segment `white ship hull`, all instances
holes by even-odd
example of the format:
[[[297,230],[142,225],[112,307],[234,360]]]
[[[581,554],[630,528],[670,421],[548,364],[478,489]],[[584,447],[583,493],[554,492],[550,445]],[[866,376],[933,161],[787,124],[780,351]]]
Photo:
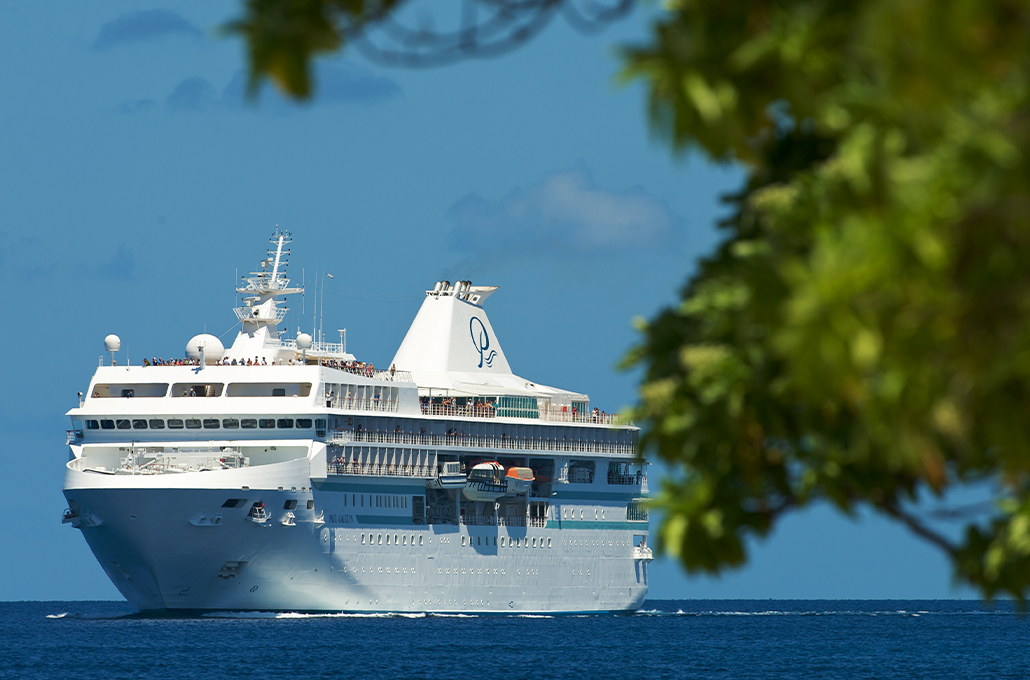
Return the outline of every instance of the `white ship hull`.
[[[342,492],[315,489],[307,492],[250,489],[245,493],[237,483],[227,488],[158,488],[168,479],[149,477],[145,488],[91,486],[100,475],[69,470],[64,495],[101,522],[81,529],[85,539],[118,590],[138,610],[219,610],[490,613],[625,612],[640,608],[647,593],[647,562],[633,545],[633,530],[607,525],[578,529],[548,521],[544,527],[471,526],[447,524],[360,523],[353,508],[342,506]],[[282,508],[287,499],[314,499],[316,510],[297,509],[292,527],[282,523],[285,512],[274,512],[264,525],[246,519],[249,503],[237,508],[222,508],[225,499],[244,496],[249,500],[261,498],[267,507]],[[356,478],[349,483],[376,488],[382,479]],[[234,477],[233,482],[247,481],[240,470],[229,473],[199,473]],[[284,487],[307,486],[307,478],[293,478]],[[128,476],[103,479],[140,482]],[[199,518],[218,522],[196,525]],[[518,538],[519,547],[509,547]]]

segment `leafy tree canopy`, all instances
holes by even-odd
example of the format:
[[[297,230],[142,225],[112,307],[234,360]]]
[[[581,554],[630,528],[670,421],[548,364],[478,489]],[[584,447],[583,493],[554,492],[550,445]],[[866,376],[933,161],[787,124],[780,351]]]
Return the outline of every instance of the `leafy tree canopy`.
[[[678,0],[669,3],[647,44],[624,49],[625,76],[648,84],[652,126],[675,150],[698,149],[714,160],[741,162],[749,174],[744,190],[729,199],[734,214],[722,224],[726,238],[682,290],[680,304],[641,324],[642,340],[625,362],[645,371],[635,416],[644,425],[643,443],[675,470],[655,502],[666,512],[661,544],[690,570],[712,572],[745,562],[748,538],[766,535],[785,513],[816,501],[829,501],[847,513],[866,505],[893,517],[949,554],[958,578],[989,596],[1005,592],[1024,599],[1030,584],[1030,276],[1030,4],[1017,0],[778,0]],[[399,10],[391,0],[250,0],[236,30],[247,36],[254,78],[269,75],[296,96],[308,94],[307,68],[312,55],[338,48],[374,20]],[[937,531],[915,509],[915,502],[981,480],[997,485],[997,501],[985,516],[969,517],[959,539]],[[552,12],[563,2],[482,0],[483,6],[517,8],[529,4]]]

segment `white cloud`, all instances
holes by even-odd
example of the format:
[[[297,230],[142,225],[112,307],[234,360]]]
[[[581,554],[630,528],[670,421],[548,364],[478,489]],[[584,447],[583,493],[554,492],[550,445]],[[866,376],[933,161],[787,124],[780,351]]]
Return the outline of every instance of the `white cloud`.
[[[447,215],[454,224],[451,234],[453,245],[462,250],[485,252],[514,248],[530,248],[545,245],[587,250],[602,250],[652,246],[679,238],[683,222],[662,201],[641,188],[614,190],[599,187],[585,169],[572,169],[551,174],[539,182],[524,188],[517,188],[499,201],[491,202],[471,193],[451,207]]]

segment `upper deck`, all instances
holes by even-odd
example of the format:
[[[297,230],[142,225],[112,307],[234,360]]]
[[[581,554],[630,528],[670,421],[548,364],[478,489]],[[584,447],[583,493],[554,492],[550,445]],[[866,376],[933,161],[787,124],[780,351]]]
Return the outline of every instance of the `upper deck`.
[[[284,338],[277,327],[284,317],[279,297],[304,291],[290,286],[285,274],[289,234],[276,232],[267,257],[236,291],[244,295],[243,305],[234,309],[241,328],[231,348],[224,348],[219,339],[202,333],[188,341],[184,361],[145,360],[144,365],[118,367],[113,360],[120,343],[115,335],[107,339],[113,365],[100,364],[78,406],[67,412],[73,422],[69,443],[246,441],[264,439],[368,442],[373,435],[383,444],[404,445],[432,441],[434,446],[463,448],[474,442],[500,443],[498,447],[564,451],[626,456],[635,452],[637,428],[591,405],[587,395],[538,384],[513,374],[482,305],[497,288],[473,285],[467,281],[437,283],[427,296],[387,371],[378,369],[346,352],[345,335],[339,343],[320,342],[303,332],[294,339]]]

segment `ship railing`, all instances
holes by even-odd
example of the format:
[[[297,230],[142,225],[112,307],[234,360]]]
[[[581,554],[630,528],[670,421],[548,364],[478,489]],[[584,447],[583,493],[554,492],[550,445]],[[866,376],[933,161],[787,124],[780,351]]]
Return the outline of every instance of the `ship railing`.
[[[322,359],[319,365],[336,370],[385,382],[413,382],[411,371],[391,370],[376,370],[370,365],[366,364],[355,366],[345,364],[353,362],[342,362],[335,359]],[[316,349],[315,346],[320,345],[324,347],[341,347],[339,353],[343,353],[341,345],[326,343],[313,343],[313,347],[307,351],[309,355],[319,359],[318,354],[324,353],[329,354],[335,353],[335,350],[327,349]],[[292,339],[284,342],[295,343]]]
[[[422,402],[420,404],[423,415],[466,417],[490,419],[497,418],[500,410],[500,416],[539,420],[547,422],[557,422],[612,425],[633,425],[628,421],[623,421],[619,414],[597,413],[588,412],[584,413],[559,408],[543,409],[519,409],[508,407],[497,408],[495,404],[481,402],[462,406]]]
[[[642,482],[646,484],[646,474],[641,472],[633,475],[625,475],[613,473],[608,473],[608,485],[640,485]]]
[[[345,396],[338,395],[334,395],[325,399],[327,408],[332,408],[344,410],[349,410],[383,412],[397,412],[399,409],[398,402],[389,400],[372,398],[364,399],[349,398]]]
[[[493,526],[497,525],[497,519],[494,515],[466,514],[460,515],[460,524],[464,525],[481,526]]]
[[[531,450],[582,453],[608,453],[632,456],[636,454],[635,445],[627,443],[574,441],[540,438],[524,438],[469,435],[458,433],[447,435],[438,434],[371,431],[358,431],[346,430],[333,430],[328,438],[329,443],[339,445],[355,442],[370,443],[398,444],[407,446],[462,447],[520,450]]]
[[[234,313],[240,321],[274,321],[279,324],[285,317],[287,313],[287,308],[273,308],[273,315],[265,315],[263,310],[259,307],[238,307],[234,309]],[[255,311],[259,312],[256,316]]]
[[[335,475],[391,476],[431,478],[438,476],[434,466],[422,465],[363,464],[355,462],[332,461],[327,464],[327,473]]]
[[[511,515],[507,516],[498,516],[497,520],[499,526],[508,526],[527,527],[527,518],[524,516],[518,516]]]
[[[80,441],[83,439],[83,431],[79,430],[66,430],[66,444],[70,445]]]
[[[547,519],[543,517],[529,517],[529,526],[539,528],[545,528],[546,526]]]

